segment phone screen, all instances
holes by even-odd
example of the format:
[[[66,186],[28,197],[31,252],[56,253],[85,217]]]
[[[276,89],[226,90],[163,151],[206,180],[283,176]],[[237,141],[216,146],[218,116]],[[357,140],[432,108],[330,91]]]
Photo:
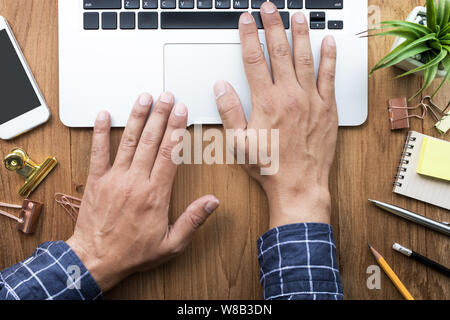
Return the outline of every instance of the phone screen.
[[[40,106],[41,104],[21,62],[9,37],[6,30],[0,30],[0,125],[5,123]]]

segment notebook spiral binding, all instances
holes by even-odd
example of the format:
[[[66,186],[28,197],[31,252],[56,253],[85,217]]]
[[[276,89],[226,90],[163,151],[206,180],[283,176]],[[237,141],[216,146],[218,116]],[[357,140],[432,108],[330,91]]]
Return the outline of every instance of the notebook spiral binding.
[[[395,180],[393,184],[395,189],[395,187],[402,187],[403,184],[399,181],[404,179],[405,178],[404,174],[408,169],[407,165],[409,164],[409,160],[405,158],[411,157],[412,153],[408,151],[411,150],[415,147],[414,143],[417,139],[416,138],[411,136],[412,133],[410,132],[407,137],[401,154],[401,158],[399,166],[397,168],[397,173],[394,178]]]

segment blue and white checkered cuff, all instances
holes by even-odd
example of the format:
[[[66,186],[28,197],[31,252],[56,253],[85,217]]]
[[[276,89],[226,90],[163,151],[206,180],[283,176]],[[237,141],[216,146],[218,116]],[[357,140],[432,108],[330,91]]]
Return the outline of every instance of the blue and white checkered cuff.
[[[38,247],[31,257],[26,260],[0,272],[0,299],[33,300],[51,300],[55,299],[66,300],[93,300],[102,298],[102,292],[89,272],[75,253],[66,243],[62,241],[56,242],[48,242],[44,243]]]
[[[261,281],[263,287],[265,299],[343,299],[343,291],[336,256],[336,247],[334,242],[332,229],[330,225],[313,223],[308,224],[304,223],[283,226],[270,230],[258,240],[258,245]]]

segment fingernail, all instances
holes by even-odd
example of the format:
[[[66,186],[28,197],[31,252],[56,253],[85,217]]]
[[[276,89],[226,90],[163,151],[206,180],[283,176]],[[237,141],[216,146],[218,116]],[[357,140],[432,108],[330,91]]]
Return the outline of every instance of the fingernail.
[[[140,95],[139,104],[142,106],[148,106],[150,103],[152,98],[150,94],[146,93],[144,93]]]
[[[217,99],[224,95],[227,91],[227,86],[226,82],[221,80],[221,81],[216,82],[216,83],[214,86],[214,90],[216,98]]]
[[[173,103],[174,99],[174,98],[173,94],[167,91],[163,93],[160,98],[160,101],[167,104]]]
[[[177,116],[185,116],[187,111],[186,106],[182,103],[178,103],[175,107],[174,114]]]
[[[262,5],[261,10],[266,14],[271,14],[275,12],[275,10],[276,10],[274,5],[270,2],[267,2]]]
[[[298,13],[294,15],[294,20],[296,23],[303,24],[305,23],[306,19],[304,14],[300,12],[298,12]]]
[[[254,21],[253,16],[248,13],[247,11],[246,13],[242,14],[241,18],[241,22],[245,24],[250,24]]]
[[[327,45],[331,47],[335,47],[336,45],[335,38],[333,36],[329,35],[328,37],[327,35],[326,41]]]
[[[107,119],[109,115],[110,114],[106,111],[102,111],[98,114],[97,119],[99,121],[103,121],[107,120]]]
[[[219,200],[215,199],[216,200],[212,200],[208,201],[204,208],[207,213],[210,214],[214,212],[218,207],[219,205]]]

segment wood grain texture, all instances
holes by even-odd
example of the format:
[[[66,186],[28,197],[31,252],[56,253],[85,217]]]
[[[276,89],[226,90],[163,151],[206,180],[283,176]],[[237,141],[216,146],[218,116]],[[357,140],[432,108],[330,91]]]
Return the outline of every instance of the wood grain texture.
[[[368,241],[383,255],[416,299],[450,299],[450,283],[447,278],[393,251],[391,247],[394,242],[398,242],[446,265],[450,265],[450,242],[446,237],[392,216],[368,204],[367,199],[371,198],[396,204],[438,220],[450,220],[449,212],[417,201],[392,194],[392,184],[406,131],[390,133],[387,111],[388,97],[412,96],[422,83],[422,78],[412,76],[398,80],[392,79],[401,72],[393,68],[377,72],[369,81],[370,102],[369,121],[359,128],[340,128],[337,152],[330,182],[333,199],[333,215],[332,220],[338,248],[341,274],[347,299],[402,299],[387,277],[382,275],[382,290],[368,290],[366,269],[375,262],[367,247]],[[267,199],[259,186],[237,166],[190,165],[180,167],[175,181],[169,215],[173,222],[194,199],[206,194],[215,194],[221,201],[221,206],[200,231],[184,254],[170,263],[150,272],[134,275],[106,294],[108,299],[260,299],[262,295],[259,279],[256,239],[268,229]],[[54,192],[63,192],[81,196],[87,176],[92,132],[87,129],[68,129],[58,120],[58,69],[57,0],[0,0],[0,14],[8,20],[53,114],[49,123],[10,142],[0,141],[0,154],[4,157],[12,147],[23,146],[36,161],[42,161],[46,155],[55,155],[61,164],[33,195],[32,199],[45,202],[45,209],[35,235],[26,236],[16,232],[14,222],[0,217],[0,268],[4,268],[28,257],[41,242],[52,240],[66,240],[73,232],[73,222],[53,200]],[[423,4],[423,0],[369,0],[370,4],[378,6],[381,11],[381,19],[404,19],[414,6]],[[16,193],[22,182],[20,177],[1,168],[0,173],[0,201],[19,203],[23,200]],[[369,41],[369,57],[371,66],[387,53],[393,43],[393,38],[376,38]],[[412,129],[436,136],[432,121],[428,119],[423,123],[417,120],[412,120]],[[450,89],[447,83],[436,98],[437,103],[443,105],[450,97]],[[122,130],[114,129],[112,135],[113,155],[117,149]]]

